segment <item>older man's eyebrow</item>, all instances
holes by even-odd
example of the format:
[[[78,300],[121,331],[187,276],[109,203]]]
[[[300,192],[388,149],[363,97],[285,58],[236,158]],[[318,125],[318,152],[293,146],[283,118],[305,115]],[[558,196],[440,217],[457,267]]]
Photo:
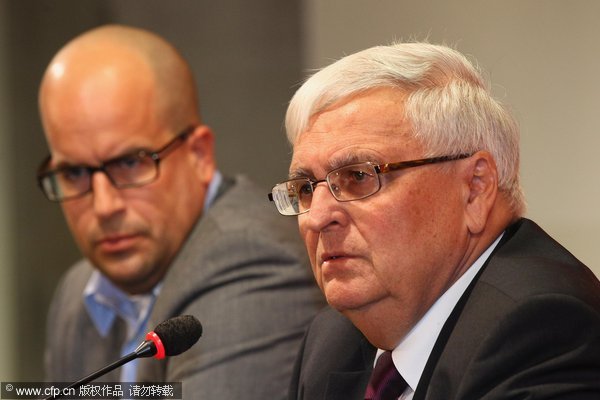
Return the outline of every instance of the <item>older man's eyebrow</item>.
[[[358,152],[349,153],[328,161],[326,169],[327,172],[349,165],[365,162],[378,162],[380,161],[369,152],[357,151]],[[304,168],[299,167],[289,171],[289,179],[304,178],[317,179],[312,171]]]
[[[305,178],[314,178],[314,177],[311,171],[300,167],[299,167],[292,170],[291,169],[288,175],[288,179]]]
[[[381,161],[379,156],[374,155],[372,151],[362,151],[360,150],[355,152],[349,153],[343,156],[330,160],[328,164],[329,171],[349,165],[362,163],[367,162],[378,163]]]

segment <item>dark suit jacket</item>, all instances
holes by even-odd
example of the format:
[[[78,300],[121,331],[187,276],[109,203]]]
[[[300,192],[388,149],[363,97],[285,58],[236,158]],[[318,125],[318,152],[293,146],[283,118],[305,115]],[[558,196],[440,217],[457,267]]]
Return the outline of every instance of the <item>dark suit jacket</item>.
[[[183,314],[195,315],[203,324],[203,334],[198,343],[185,353],[160,361],[153,359],[139,359],[138,380],[150,382],[183,382],[183,399],[283,399],[286,394],[297,350],[308,324],[322,304],[322,296],[315,285],[304,247],[300,240],[295,220],[281,217],[258,188],[244,177],[237,177],[236,182],[224,181],[217,199],[196,225],[168,271],[150,318],[150,328],[171,317]],[[100,337],[83,305],[82,292],[93,269],[84,259],[69,271],[56,292],[48,318],[46,357],[47,379],[53,381],[73,381],[117,359],[123,340],[124,324],[116,323],[107,338]],[[119,369],[102,379],[106,381],[119,381]]]
[[[600,283],[593,273],[531,221],[523,219],[508,229],[503,239],[462,297],[441,331],[415,392],[414,399],[441,400],[512,399],[600,399]],[[376,350],[348,320],[330,308],[316,317],[306,335],[295,369],[289,399],[324,400],[345,400],[362,399],[371,371]]]

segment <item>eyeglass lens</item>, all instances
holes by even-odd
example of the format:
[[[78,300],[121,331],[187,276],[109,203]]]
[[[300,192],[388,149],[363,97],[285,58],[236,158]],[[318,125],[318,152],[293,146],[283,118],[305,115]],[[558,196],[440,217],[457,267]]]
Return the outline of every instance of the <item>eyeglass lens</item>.
[[[55,199],[62,199],[75,197],[88,192],[91,188],[91,177],[95,172],[100,170],[104,172],[115,186],[119,188],[142,185],[150,182],[155,179],[158,173],[156,162],[151,155],[145,152],[139,152],[139,153],[118,158],[105,163],[103,167],[97,168],[82,166],[67,167],[53,172],[45,176],[42,181],[43,186],[47,193],[51,193]]]
[[[326,178],[329,189],[335,198],[339,201],[347,201],[356,200],[367,197],[378,191],[380,186],[378,176],[373,165],[366,163],[350,165],[331,171]],[[273,198],[279,211],[285,215],[293,215],[306,212],[310,209],[314,188],[317,183],[307,178],[298,178],[276,185],[273,191]]]

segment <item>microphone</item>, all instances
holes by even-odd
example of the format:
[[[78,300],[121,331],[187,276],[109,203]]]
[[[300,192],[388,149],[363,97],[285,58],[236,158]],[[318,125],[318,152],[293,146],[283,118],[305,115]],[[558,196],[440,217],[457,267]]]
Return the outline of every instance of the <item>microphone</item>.
[[[188,315],[182,315],[164,321],[157,325],[153,331],[148,332],[143,342],[132,352],[126,355],[120,359],[81,379],[66,387],[65,390],[79,387],[135,359],[154,356],[157,359],[162,359],[168,356],[176,356],[186,351],[197,342],[202,334],[202,325],[194,316]],[[52,396],[45,399],[46,400],[62,398],[62,395]]]
[[[184,315],[169,319],[157,325],[154,331],[148,332],[145,338],[146,340],[139,345],[133,353],[137,357],[154,357],[160,360],[166,356],[173,356],[178,355],[186,351],[197,342],[202,333],[202,327],[200,323],[194,316],[188,315]]]

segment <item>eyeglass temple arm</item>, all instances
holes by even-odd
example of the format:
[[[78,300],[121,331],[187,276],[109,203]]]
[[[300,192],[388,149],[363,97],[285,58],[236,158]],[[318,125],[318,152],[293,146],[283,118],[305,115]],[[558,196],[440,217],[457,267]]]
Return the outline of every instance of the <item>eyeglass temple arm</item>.
[[[409,161],[400,162],[396,163],[391,163],[376,165],[375,168],[378,173],[386,173],[392,171],[410,168],[429,164],[433,164],[438,163],[462,159],[470,157],[473,154],[460,154],[455,156],[445,156],[428,158]]]
[[[155,152],[150,154],[155,161],[165,157],[171,152],[175,150],[180,144],[184,142],[191,133],[196,129],[197,125],[191,125],[187,128],[176,137],[176,140],[174,140],[168,144],[163,148]]]

